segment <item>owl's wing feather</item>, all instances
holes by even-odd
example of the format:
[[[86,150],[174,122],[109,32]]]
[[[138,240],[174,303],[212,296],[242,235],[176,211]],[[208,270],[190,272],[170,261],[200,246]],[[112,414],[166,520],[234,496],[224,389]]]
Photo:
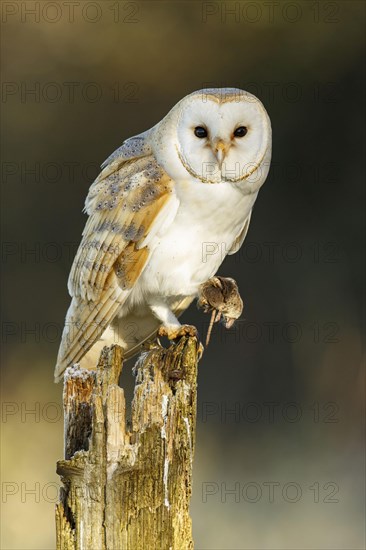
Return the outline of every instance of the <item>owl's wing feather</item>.
[[[100,310],[95,304],[85,301],[78,297],[74,297],[68,310],[67,314],[55,371],[55,381],[59,381],[63,373],[67,367],[79,361],[102,335],[109,323],[117,313],[118,309],[123,303],[128,294],[117,291],[112,293],[103,295],[104,305]]]
[[[249,228],[252,210],[246,218],[243,227],[239,234],[234,241],[228,253],[228,255],[232,255],[236,253],[239,250],[243,243],[247,234]]]
[[[111,165],[106,166],[100,175],[91,186],[86,202],[86,211],[90,215],[83,232],[83,236],[70,273],[68,287],[73,299],[67,315],[54,377],[59,378],[67,367],[80,359],[101,336],[123,304],[142,272],[151,254],[154,244],[149,237],[150,231],[154,234],[169,220],[177,209],[178,203],[174,188],[174,183],[156,162],[152,155],[130,160],[111,160],[115,167],[111,172]]]
[[[101,166],[102,170],[108,168],[107,174],[113,171],[124,162],[128,160],[135,159],[151,155],[152,151],[149,140],[151,129],[138,135],[129,138],[103,162]]]

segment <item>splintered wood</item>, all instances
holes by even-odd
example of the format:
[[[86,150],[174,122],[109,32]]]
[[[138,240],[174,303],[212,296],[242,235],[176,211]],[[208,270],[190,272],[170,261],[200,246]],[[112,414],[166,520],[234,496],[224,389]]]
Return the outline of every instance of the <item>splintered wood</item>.
[[[57,473],[61,476],[63,485],[56,511],[57,550],[184,550],[193,548],[191,519],[189,514],[196,421],[196,398],[198,347],[196,337],[185,337],[167,349],[157,346],[141,354],[134,369],[136,381],[132,406],[131,430],[127,430],[124,391],[117,385],[122,365],[122,349],[116,345],[103,349],[96,372],[83,370],[74,365],[66,371],[64,384],[65,458],[57,463]]]

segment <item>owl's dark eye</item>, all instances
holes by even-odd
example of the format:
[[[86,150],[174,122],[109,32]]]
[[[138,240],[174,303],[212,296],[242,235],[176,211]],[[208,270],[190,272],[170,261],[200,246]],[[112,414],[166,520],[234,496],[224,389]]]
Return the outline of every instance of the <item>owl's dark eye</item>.
[[[201,126],[197,126],[194,130],[194,132],[195,136],[199,138],[203,138],[207,137],[208,134],[206,128],[205,128]]]
[[[247,127],[243,126],[241,126],[237,128],[236,129],[234,132],[234,136],[237,137],[244,137],[247,133]]]

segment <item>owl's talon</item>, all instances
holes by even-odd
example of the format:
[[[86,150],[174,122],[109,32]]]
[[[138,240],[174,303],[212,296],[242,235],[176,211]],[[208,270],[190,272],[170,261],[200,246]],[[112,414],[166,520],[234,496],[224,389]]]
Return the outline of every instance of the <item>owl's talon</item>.
[[[169,340],[173,341],[178,339],[184,336],[189,336],[198,338],[198,332],[196,327],[192,325],[185,324],[175,328],[167,327],[163,325],[159,328],[157,335],[160,336],[166,336]]]
[[[199,361],[203,354],[204,350],[204,346],[200,341],[198,332],[196,327],[192,325],[183,325],[177,328],[172,329],[172,328],[162,325],[158,330],[156,339],[160,346],[160,342],[159,337],[167,336],[169,340],[173,342],[185,336],[194,337],[197,339],[197,360]]]

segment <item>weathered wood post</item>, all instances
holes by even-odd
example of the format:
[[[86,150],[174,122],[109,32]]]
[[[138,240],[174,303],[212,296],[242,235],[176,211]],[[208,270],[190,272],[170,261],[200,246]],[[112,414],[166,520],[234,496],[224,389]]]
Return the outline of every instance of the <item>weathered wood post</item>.
[[[136,381],[132,406],[131,428],[127,430],[124,391],[117,385],[122,366],[122,349],[116,345],[103,349],[96,372],[83,370],[75,366],[67,370],[64,384],[65,458],[57,463],[57,471],[63,482],[59,503],[56,508],[57,550],[181,550],[193,548],[191,521],[189,510],[191,490],[196,418],[196,398],[198,351],[197,338],[185,337],[167,349],[156,346],[141,354],[135,366]]]

